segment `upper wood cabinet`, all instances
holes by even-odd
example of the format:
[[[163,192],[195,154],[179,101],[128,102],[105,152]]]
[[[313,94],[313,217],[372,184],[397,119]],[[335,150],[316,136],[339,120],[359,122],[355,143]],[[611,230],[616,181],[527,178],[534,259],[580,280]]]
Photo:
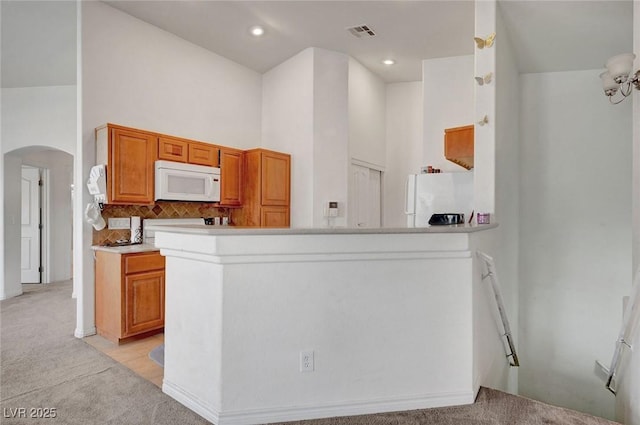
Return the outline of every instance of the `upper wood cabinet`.
[[[106,126],[96,129],[97,151],[97,157],[98,163],[107,163],[107,189],[108,203],[112,204],[133,205],[149,205],[154,204],[154,164],[157,157],[158,140],[155,134],[133,129],[107,124]]]
[[[189,144],[187,140],[163,136],[158,137],[158,159],[162,160],[166,160],[186,163],[188,160],[188,148]]]
[[[158,137],[158,159],[215,167],[219,167],[219,162],[218,147],[211,144],[162,135]]]
[[[240,225],[247,226],[272,227],[288,227],[290,223],[290,155],[263,149],[253,149],[245,152],[244,157],[245,168],[244,201],[242,210],[238,217]]]
[[[474,125],[470,125],[455,128],[445,129],[444,146],[445,158],[469,170],[474,167]]]
[[[243,151],[236,149],[221,147],[219,152],[220,162],[221,197],[220,202],[220,206],[238,206],[242,205],[243,157]]]
[[[188,162],[192,164],[202,165],[214,167],[219,167],[219,149],[214,145],[198,142],[190,142],[188,146]]]
[[[269,151],[263,150],[260,152],[261,170],[261,204],[272,206],[289,206],[290,202],[290,155]]]

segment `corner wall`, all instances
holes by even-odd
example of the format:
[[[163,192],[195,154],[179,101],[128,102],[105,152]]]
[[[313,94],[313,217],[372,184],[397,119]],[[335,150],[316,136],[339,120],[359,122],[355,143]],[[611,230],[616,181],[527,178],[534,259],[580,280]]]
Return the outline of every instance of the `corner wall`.
[[[447,160],[444,156],[444,129],[474,124],[474,55],[469,55],[426,60],[422,61],[423,77],[423,153],[421,166],[431,165],[445,172],[451,171],[458,172],[465,171],[464,168]],[[420,173],[419,167],[411,173]]]
[[[522,364],[519,376],[520,395],[608,418],[614,417],[614,400],[594,371],[595,360],[607,361],[611,358],[620,322],[622,297],[628,293],[631,264],[631,201],[629,195],[631,191],[631,103],[612,106],[598,88],[599,69],[585,71],[527,74],[521,75],[521,128],[520,195],[520,342]]]
[[[338,201],[339,215],[334,220],[333,226],[346,227],[348,211],[348,181],[350,137],[351,110],[349,97],[351,80],[349,77],[351,65],[348,55],[314,47],[314,63],[313,130],[314,137],[313,144],[313,227],[324,227],[329,224],[324,216],[324,207],[328,201]]]
[[[311,227],[313,222],[313,177],[314,173],[313,162],[313,87],[314,70],[313,65],[314,53],[312,48],[308,48],[262,75],[262,148],[291,153],[291,212],[290,221],[291,227]]]
[[[386,163],[383,183],[384,187],[383,207],[384,227],[407,227],[407,217],[405,213],[405,186],[408,175],[419,172],[422,163],[423,139],[422,121],[423,117],[423,96],[422,81],[405,83],[386,84]]]
[[[349,57],[348,70],[348,114],[349,160],[354,159],[384,168],[386,155],[385,140],[386,130],[385,114],[386,96],[385,83],[375,74],[370,71],[353,58]]]
[[[621,362],[621,369],[618,392],[616,399],[616,419],[630,425],[640,425],[640,351],[630,351],[625,348]],[[640,267],[640,118],[640,91],[634,90],[632,101],[633,126],[632,151],[633,164],[632,177],[632,246],[633,264],[631,272],[635,273]],[[633,70],[640,70],[640,2],[635,1],[633,7],[634,11],[633,28],[634,34],[633,49],[636,54]],[[640,346],[640,323],[635,328],[635,333],[631,335],[631,342],[635,347]],[[631,293],[628,285],[626,293]]]

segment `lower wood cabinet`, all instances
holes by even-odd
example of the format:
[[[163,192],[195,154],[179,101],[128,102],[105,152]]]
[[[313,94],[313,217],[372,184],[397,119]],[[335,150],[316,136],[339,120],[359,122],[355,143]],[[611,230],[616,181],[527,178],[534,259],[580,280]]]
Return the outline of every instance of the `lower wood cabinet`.
[[[276,228],[289,227],[290,225],[290,212],[289,207],[273,206],[260,206],[260,226],[263,227],[278,227]]]
[[[149,334],[162,331],[164,325],[165,261],[158,251],[141,253],[123,254],[96,250],[96,326],[98,334],[116,343],[122,342],[128,338],[143,334]]]

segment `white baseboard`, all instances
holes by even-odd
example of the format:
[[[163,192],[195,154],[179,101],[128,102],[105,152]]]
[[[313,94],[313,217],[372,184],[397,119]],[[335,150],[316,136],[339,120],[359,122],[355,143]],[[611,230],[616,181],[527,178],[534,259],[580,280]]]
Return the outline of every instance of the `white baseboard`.
[[[472,404],[475,399],[475,392],[471,389],[467,391],[420,395],[404,397],[353,401],[354,402],[334,402],[311,406],[270,408],[262,409],[249,409],[241,411],[219,412],[214,407],[192,395],[187,391],[164,379],[162,391],[201,416],[217,425],[245,425],[336,417],[421,409],[457,405]]]
[[[162,391],[202,417],[215,424],[219,424],[219,414],[215,408],[187,391],[176,385],[163,379]]]
[[[74,332],[74,336],[77,338],[83,338],[89,336],[96,335],[97,331],[95,326],[84,330],[76,328]]]

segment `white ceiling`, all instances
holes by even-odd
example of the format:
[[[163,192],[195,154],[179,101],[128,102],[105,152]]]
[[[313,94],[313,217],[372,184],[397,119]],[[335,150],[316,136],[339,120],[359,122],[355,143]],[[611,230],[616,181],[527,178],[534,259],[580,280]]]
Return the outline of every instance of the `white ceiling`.
[[[308,47],[320,47],[349,54],[388,82],[421,80],[421,59],[473,54],[474,5],[472,1],[433,0],[413,1],[368,1],[155,1],[106,1],[112,6],[214,52],[262,73]],[[499,7],[507,27],[507,34],[498,34],[498,39],[509,37],[513,45],[521,72],[545,72],[600,68],[608,56],[632,50],[632,0],[572,0],[568,1],[518,0],[499,0]],[[74,1],[2,1],[2,87],[75,84],[75,12]],[[346,27],[368,24],[378,35],[367,39],[358,39],[347,32]],[[262,24],[268,32],[258,40],[248,35],[248,27]],[[395,59],[397,64],[390,67],[381,64],[381,60],[388,57]]]

